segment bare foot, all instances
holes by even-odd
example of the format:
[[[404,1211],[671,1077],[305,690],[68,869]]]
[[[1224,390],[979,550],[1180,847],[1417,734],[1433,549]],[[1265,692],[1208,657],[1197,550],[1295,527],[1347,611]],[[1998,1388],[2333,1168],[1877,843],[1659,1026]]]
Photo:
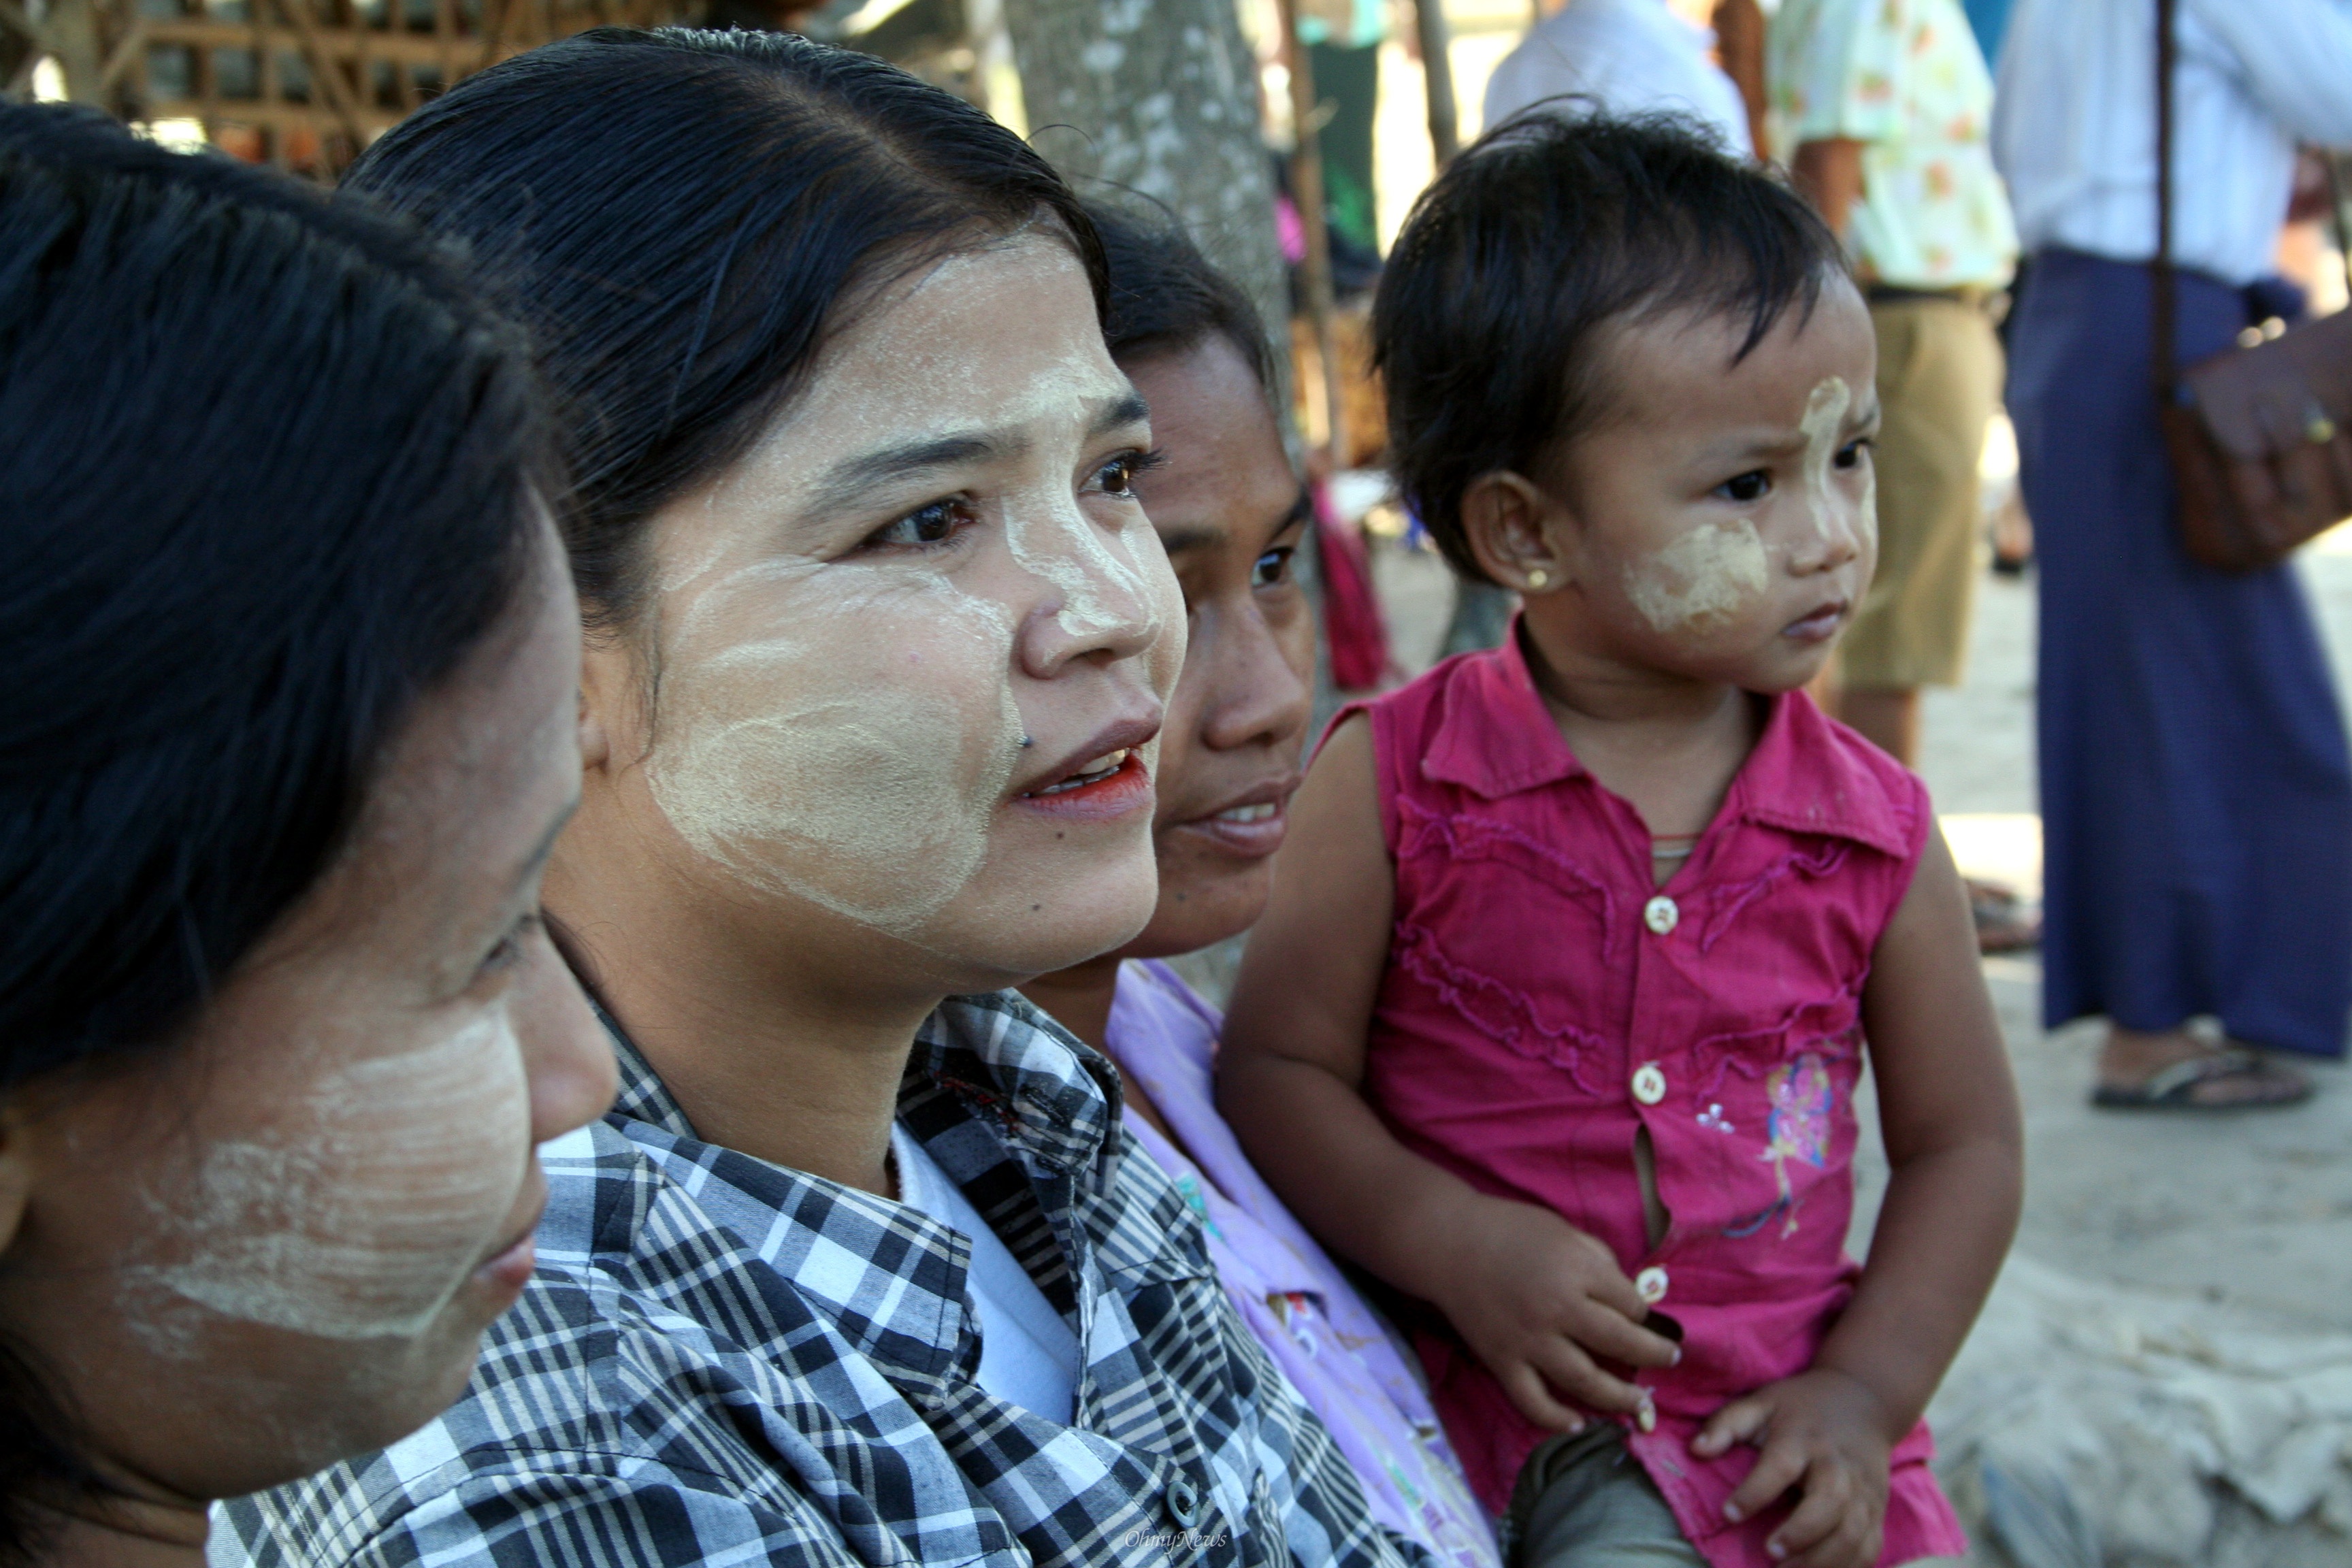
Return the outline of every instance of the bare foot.
[[[2217,1047],[2185,1029],[2145,1033],[2114,1026],[2102,1048],[2094,1102],[2112,1108],[2268,1108],[2299,1103],[2310,1097],[2314,1087],[2305,1076],[2267,1061],[2259,1052],[2233,1043]]]

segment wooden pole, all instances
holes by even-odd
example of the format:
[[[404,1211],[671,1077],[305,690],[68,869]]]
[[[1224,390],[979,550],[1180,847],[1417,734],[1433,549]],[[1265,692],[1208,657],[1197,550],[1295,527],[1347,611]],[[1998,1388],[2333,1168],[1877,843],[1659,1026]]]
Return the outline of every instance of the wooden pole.
[[[1288,64],[1296,145],[1291,163],[1291,188],[1304,230],[1306,253],[1302,268],[1307,311],[1322,374],[1328,428],[1327,450],[1330,470],[1335,473],[1345,464],[1344,397],[1332,328],[1334,297],[1319,134],[1321,117],[1307,49],[1299,36],[1297,0],[1278,0]]]
[[[1416,33],[1425,77],[1427,118],[1436,167],[1443,169],[1459,151],[1459,119],[1450,60],[1450,30],[1442,0],[1413,0]]]

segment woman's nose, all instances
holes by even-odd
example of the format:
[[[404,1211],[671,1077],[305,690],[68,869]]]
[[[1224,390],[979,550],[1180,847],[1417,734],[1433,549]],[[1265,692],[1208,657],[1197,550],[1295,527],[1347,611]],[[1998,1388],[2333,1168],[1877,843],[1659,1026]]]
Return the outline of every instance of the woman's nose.
[[[1200,616],[1186,652],[1186,679],[1197,665],[1209,682],[1210,692],[1202,727],[1202,741],[1213,749],[1228,750],[1255,744],[1278,744],[1294,741],[1305,731],[1311,712],[1311,690],[1293,666],[1261,609],[1253,602]]]
[[[617,1066],[609,1037],[593,1014],[575,978],[551,945],[542,938],[536,942],[530,973],[520,981],[514,1003],[515,1025],[530,1088],[533,1142],[542,1143],[590,1122],[610,1108],[617,1088]]]
[[[1149,524],[1139,517],[1116,529],[1101,525],[1073,506],[1066,510],[1041,510],[1016,521],[1007,531],[1015,562],[1045,590],[1022,622],[1019,654],[1025,674],[1048,679],[1076,660],[1112,662],[1143,655],[1171,632],[1166,606],[1178,600],[1171,571]]]

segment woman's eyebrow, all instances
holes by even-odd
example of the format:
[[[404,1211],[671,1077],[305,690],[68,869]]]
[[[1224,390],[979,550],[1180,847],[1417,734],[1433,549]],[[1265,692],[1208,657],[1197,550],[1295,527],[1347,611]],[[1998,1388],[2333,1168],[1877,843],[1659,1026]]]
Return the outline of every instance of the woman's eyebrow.
[[[819,515],[854,503],[877,484],[909,475],[978,461],[1016,458],[1030,449],[1031,437],[1016,431],[983,431],[915,440],[852,457],[834,465],[814,482],[807,505],[809,514]],[[1097,439],[1119,427],[1149,419],[1149,408],[1143,398],[1130,388],[1094,403],[1087,439]]]
[[[1016,455],[1027,446],[1025,437],[992,433],[943,437],[909,442],[846,458],[832,467],[814,482],[807,506],[811,513],[823,513],[858,500],[874,485],[904,476],[973,461]]]
[[[1097,405],[1095,416],[1088,428],[1088,439],[1098,438],[1128,425],[1147,421],[1150,416],[1149,405],[1139,394],[1129,388],[1122,394],[1111,395]]]
[[[546,864],[560,836],[571,821],[581,805],[582,796],[576,792],[556,815],[536,846],[513,874],[509,885],[519,887],[528,884]]]

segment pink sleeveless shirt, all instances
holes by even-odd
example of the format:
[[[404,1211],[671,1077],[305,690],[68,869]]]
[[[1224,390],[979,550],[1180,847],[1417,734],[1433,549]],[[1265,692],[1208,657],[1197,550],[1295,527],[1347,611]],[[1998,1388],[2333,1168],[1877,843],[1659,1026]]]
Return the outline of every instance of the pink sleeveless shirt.
[[[1906,890],[1933,820],[1922,784],[1798,692],[1776,700],[1760,737],[1691,857],[1662,889],[1654,885],[1649,832],[1635,809],[1596,782],[1570,751],[1535,688],[1514,636],[1501,649],[1457,658],[1367,705],[1377,757],[1381,816],[1396,877],[1391,947],[1368,1041],[1366,1093],[1400,1141],[1483,1192],[1546,1205],[1601,1240],[1683,1338],[1679,1365],[1636,1379],[1654,1390],[1658,1426],[1627,1440],[1714,1568],[1772,1568],[1763,1544],[1782,1511],[1727,1526],[1720,1510],[1756,1459],[1745,1446],[1710,1462],[1685,1445],[1723,1404],[1810,1366],[1859,1273],[1845,1253],[1858,1127],[1852,1099],[1864,1065],[1859,1002],[1875,945]],[[1437,1407],[1478,1494],[1499,1510],[1524,1460],[1547,1434],[1520,1416],[1493,1377],[1450,1335],[1419,1335]],[[1933,1448],[1924,1424],[1895,1449],[1883,1565],[1966,1551],[1965,1537],[1927,1466]],[[1650,1247],[1633,1149],[1640,1128],[1649,1130],[1668,1231]]]

